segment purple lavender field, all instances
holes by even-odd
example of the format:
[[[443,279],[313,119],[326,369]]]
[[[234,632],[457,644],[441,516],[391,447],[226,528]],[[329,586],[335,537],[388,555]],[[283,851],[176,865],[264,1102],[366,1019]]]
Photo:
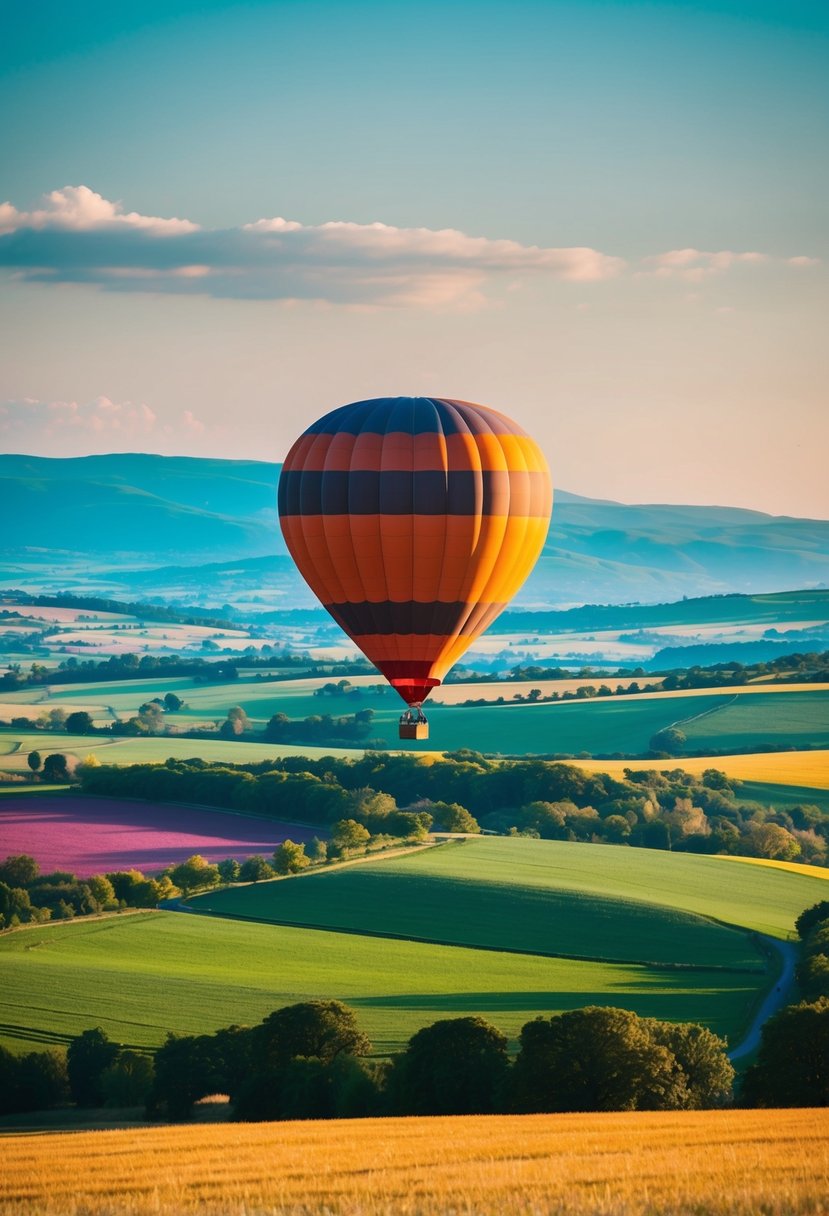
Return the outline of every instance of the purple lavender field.
[[[80,877],[131,867],[150,873],[178,863],[197,852],[212,862],[231,857],[241,860],[255,854],[268,854],[286,838],[305,843],[316,833],[314,829],[284,822],[268,821],[207,808],[115,799],[28,795],[4,798],[0,807],[0,857],[24,852],[35,857],[43,871],[68,870]]]

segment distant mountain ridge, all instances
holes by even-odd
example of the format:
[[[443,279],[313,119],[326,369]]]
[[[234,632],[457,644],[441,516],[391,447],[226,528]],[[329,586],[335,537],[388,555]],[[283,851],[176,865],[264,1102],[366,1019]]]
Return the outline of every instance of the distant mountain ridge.
[[[0,541],[0,576],[9,579],[21,568],[49,564],[56,578],[81,560],[96,569],[103,584],[112,572],[112,588],[129,585],[130,576],[150,595],[154,577],[148,569],[128,576],[126,567],[166,567],[156,573],[160,590],[165,581],[210,583],[229,565],[246,587],[268,586],[270,571],[276,572],[283,591],[291,573],[276,516],[276,487],[281,465],[267,462],[127,453],[62,459],[19,455],[0,455],[0,517],[9,522]],[[740,508],[616,503],[558,491],[550,530],[541,560],[516,602],[528,607],[593,602],[651,601],[727,592],[755,592],[829,584],[829,521],[778,517]],[[296,604],[311,602],[303,584],[296,580]]]

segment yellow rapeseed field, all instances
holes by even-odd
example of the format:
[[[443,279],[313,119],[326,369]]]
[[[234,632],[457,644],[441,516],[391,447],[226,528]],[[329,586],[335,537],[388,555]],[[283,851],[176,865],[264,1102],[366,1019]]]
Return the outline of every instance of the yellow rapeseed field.
[[[707,768],[716,768],[740,780],[825,789],[829,789],[829,750],[817,750],[686,758],[682,757],[666,760],[577,760],[567,761],[592,772],[605,772],[621,775],[625,768],[666,770],[681,768],[692,774],[700,774]]]
[[[781,1110],[434,1118],[158,1127],[130,1130],[11,1136],[4,1139],[0,1191],[2,1216],[187,1216],[266,1216],[537,1216],[687,1216],[826,1213],[829,1194],[829,1116],[825,1110]]]
[[[736,856],[714,855],[716,860],[731,861],[774,868],[805,875],[812,878],[821,878],[829,881],[829,869],[790,861],[783,861],[760,858]]]

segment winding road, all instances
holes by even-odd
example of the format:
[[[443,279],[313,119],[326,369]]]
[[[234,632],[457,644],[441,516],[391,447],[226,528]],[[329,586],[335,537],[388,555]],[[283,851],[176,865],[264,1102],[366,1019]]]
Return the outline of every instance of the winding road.
[[[794,983],[794,972],[797,959],[797,945],[764,935],[758,935],[771,951],[776,953],[782,958],[782,969],[776,984],[765,996],[756,1013],[748,1032],[741,1042],[728,1053],[729,1059],[733,1062],[753,1052],[759,1047],[762,1028],[766,1021],[788,1002]]]

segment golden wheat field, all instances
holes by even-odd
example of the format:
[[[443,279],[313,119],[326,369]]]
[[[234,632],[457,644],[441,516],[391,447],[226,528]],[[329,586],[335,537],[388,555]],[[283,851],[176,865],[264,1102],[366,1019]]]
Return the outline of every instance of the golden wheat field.
[[[2,1216],[186,1216],[197,1212],[205,1216],[452,1216],[585,1216],[669,1216],[826,1213],[829,1194],[829,1116],[825,1110],[782,1110],[388,1119],[241,1125],[166,1126],[129,1130],[10,1136],[4,1139],[0,1203]]]
[[[604,772],[621,775],[625,768],[667,770],[681,768],[690,773],[699,775],[707,768],[717,768],[740,780],[823,789],[829,789],[829,750],[819,750],[745,754],[708,757],[680,757],[668,760],[572,760],[568,762],[592,772]]]

